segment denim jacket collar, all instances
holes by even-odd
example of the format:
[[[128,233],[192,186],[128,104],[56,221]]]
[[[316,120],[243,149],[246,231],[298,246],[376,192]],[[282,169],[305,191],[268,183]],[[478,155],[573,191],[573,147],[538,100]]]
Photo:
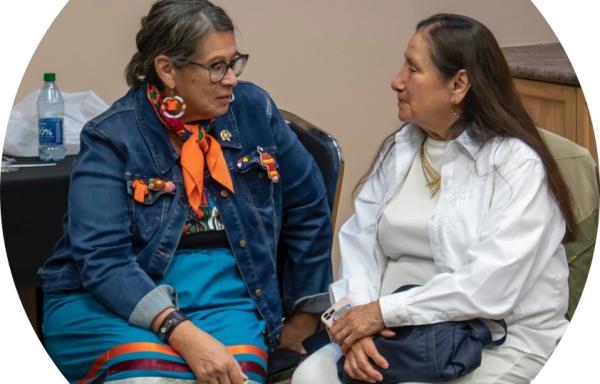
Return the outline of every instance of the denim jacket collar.
[[[164,175],[173,165],[179,158],[179,156],[170,141],[167,131],[158,118],[151,104],[148,102],[146,94],[146,86],[144,85],[132,91],[133,93],[135,113],[138,120],[138,127],[150,151],[152,157],[158,170]]]
[[[223,149],[224,148],[241,149],[242,147],[239,140],[239,135],[238,128],[234,114],[230,108],[227,113],[219,118],[215,121],[215,125],[211,133],[218,141]]]
[[[149,148],[155,163],[160,172],[164,174],[168,171],[179,158],[169,139],[167,131],[156,115],[154,109],[147,99],[145,86],[141,86],[133,91],[134,105],[138,122],[138,127]],[[226,148],[241,149],[238,130],[235,118],[233,113],[230,108],[226,114],[218,118],[213,129],[210,133],[218,140],[221,146]]]

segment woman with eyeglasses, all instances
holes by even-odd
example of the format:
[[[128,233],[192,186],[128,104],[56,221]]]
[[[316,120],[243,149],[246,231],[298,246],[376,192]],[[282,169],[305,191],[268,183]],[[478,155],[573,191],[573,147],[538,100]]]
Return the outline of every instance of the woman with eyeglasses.
[[[268,352],[279,346],[299,350],[301,340],[316,329],[319,314],[329,305],[324,292],[331,281],[330,251],[332,230],[325,188],[319,169],[280,115],[267,93],[252,83],[237,81],[249,58],[237,50],[232,21],[222,9],[205,0],[158,0],[143,20],[136,39],[137,49],[125,71],[130,90],[104,113],[87,123],[81,134],[81,151],[72,171],[65,231],[53,254],[39,271],[45,293],[43,335],[48,352],[69,382],[162,383],[224,383],[264,382]]]

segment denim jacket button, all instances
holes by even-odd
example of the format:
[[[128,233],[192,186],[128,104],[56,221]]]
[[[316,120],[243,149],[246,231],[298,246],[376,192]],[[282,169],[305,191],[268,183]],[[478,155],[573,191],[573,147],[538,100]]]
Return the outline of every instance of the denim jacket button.
[[[239,244],[241,248],[245,248],[246,246],[246,241],[243,239],[239,241]]]
[[[259,288],[258,287],[255,291],[255,295],[258,297],[261,297],[263,293],[261,289]]]
[[[227,190],[223,189],[220,193],[223,198],[225,198],[229,196],[229,192]]]

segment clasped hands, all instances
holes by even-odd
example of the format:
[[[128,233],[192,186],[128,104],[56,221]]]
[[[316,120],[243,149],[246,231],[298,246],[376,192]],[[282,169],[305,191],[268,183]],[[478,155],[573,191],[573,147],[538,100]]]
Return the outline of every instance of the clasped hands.
[[[329,333],[334,342],[339,345],[346,358],[344,365],[345,372],[352,378],[373,383],[383,380],[381,373],[374,369],[369,360],[370,357],[380,368],[387,369],[389,365],[385,358],[379,354],[373,341],[373,336],[378,334],[384,337],[392,337],[396,334],[391,330],[385,327],[378,300],[365,305],[353,306],[350,310],[329,329]]]

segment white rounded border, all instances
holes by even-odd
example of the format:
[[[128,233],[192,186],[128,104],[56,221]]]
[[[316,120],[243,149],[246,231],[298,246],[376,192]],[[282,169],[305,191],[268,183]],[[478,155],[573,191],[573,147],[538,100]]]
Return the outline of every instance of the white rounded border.
[[[0,144],[2,148],[8,119],[18,87],[31,58],[41,39],[57,15],[66,3],[66,0],[20,0],[5,3],[0,14],[0,38],[2,50],[1,69],[2,67],[3,86],[0,95]],[[2,309],[2,323],[0,359],[2,382],[27,383],[65,383],[66,381],[48,356],[30,325],[17,294],[7,261],[2,232],[0,231],[2,242],[0,249],[0,301]],[[43,230],[42,226],[31,230]]]
[[[546,0],[532,0],[552,28],[568,55],[581,84],[590,112],[593,126],[600,127],[600,71],[600,51],[596,42],[599,30],[598,6],[595,1],[577,0],[566,1]],[[598,324],[600,311],[595,299],[600,293],[598,281],[598,260],[594,260],[584,291],[571,323],[553,355],[534,381],[536,383],[583,383],[594,382],[598,372],[598,346],[600,346],[600,334]],[[598,144],[598,135],[595,129],[595,137]]]

